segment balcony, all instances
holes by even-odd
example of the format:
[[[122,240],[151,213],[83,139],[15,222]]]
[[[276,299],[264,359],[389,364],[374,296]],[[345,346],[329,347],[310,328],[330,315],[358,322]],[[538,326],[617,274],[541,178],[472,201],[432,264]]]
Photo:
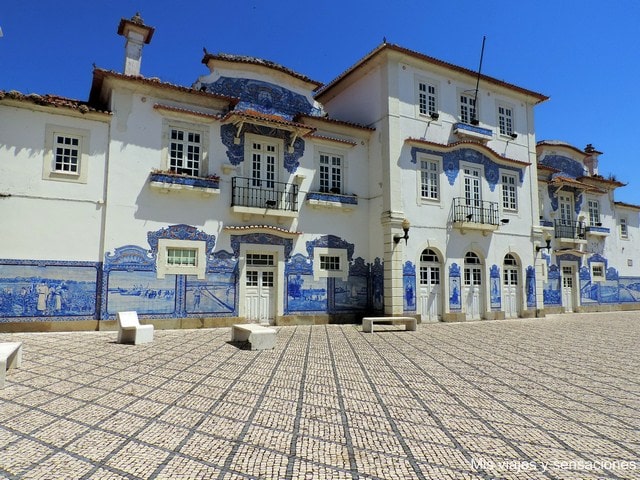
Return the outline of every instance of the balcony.
[[[555,238],[564,243],[575,244],[579,244],[586,243],[586,228],[584,222],[561,219],[555,219],[554,224]]]
[[[171,172],[159,171],[153,171],[149,177],[149,183],[150,187],[163,193],[167,193],[181,190],[199,192],[204,196],[209,196],[220,193],[219,186],[219,177],[214,175],[206,177],[201,177],[193,176]]]
[[[298,185],[291,183],[286,183],[259,179],[240,177],[232,177],[232,192],[231,207],[233,212],[248,215],[270,215],[280,217],[296,217],[298,213]]]
[[[499,224],[499,210],[498,203],[478,200],[469,200],[461,197],[453,198],[453,225],[461,230],[463,234],[465,230],[475,230],[482,231],[484,235],[497,229]]]

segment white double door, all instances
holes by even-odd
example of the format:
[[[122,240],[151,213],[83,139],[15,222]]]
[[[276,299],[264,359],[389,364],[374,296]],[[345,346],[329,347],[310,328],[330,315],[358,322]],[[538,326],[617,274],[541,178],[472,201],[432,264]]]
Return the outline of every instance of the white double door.
[[[506,319],[507,318],[518,318],[518,309],[519,297],[518,293],[519,277],[517,268],[513,267],[506,267],[505,265],[503,273],[503,296],[502,300]]]
[[[270,324],[274,322],[276,313],[276,286],[277,272],[275,258],[274,254],[267,253],[263,254],[257,253],[247,253],[246,258],[245,285],[245,314],[248,320],[252,322],[264,324]]]
[[[421,309],[421,320],[424,322],[428,321],[433,322],[439,321],[441,316],[441,304],[440,269],[440,265],[422,265],[420,272],[420,287]]]
[[[574,280],[574,270],[572,266],[562,266],[562,304],[566,313],[570,313],[574,311],[574,301],[575,297]]]
[[[480,265],[475,266],[465,266],[464,270],[463,301],[463,305],[467,320],[477,320],[481,319],[482,311],[482,270]]]

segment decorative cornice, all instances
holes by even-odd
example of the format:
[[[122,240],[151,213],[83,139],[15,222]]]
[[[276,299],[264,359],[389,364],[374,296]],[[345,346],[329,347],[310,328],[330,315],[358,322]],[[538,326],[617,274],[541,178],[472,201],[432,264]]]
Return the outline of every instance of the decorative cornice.
[[[495,161],[512,164],[524,167],[532,165],[531,163],[503,156],[486,145],[471,141],[461,141],[445,144],[438,143],[410,137],[404,140],[405,142],[411,145],[420,146],[426,146],[445,151],[450,151],[462,146],[490,154]]]

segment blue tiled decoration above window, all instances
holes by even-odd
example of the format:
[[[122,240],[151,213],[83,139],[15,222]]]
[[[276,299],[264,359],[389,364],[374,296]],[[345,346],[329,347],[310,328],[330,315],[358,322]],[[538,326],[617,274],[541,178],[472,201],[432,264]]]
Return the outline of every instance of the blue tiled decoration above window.
[[[285,264],[285,275],[313,275],[313,264],[308,258],[301,254],[297,253],[291,257],[289,261]]]
[[[318,247],[342,249],[346,249],[347,251],[348,261],[351,263],[354,251],[354,244],[346,242],[346,241],[334,235],[325,235],[315,240],[306,242],[306,248],[310,258],[314,259],[314,249]]]
[[[485,155],[473,149],[467,148],[462,148],[447,152],[441,152],[423,148],[411,147],[411,163],[417,163],[417,153],[424,153],[441,157],[444,171],[448,179],[450,185],[454,185],[455,181],[460,170],[460,163],[463,162],[481,165],[484,167],[484,174],[491,191],[494,191],[496,186],[500,181],[499,171],[504,170],[511,171],[518,174],[520,183],[523,183],[524,169],[515,167],[498,164]]]
[[[204,241],[206,244],[206,252],[209,256],[215,247],[215,235],[209,235],[191,226],[183,224],[179,224],[177,225],[172,225],[154,232],[148,232],[147,238],[153,252],[157,254],[158,248],[158,243],[159,239],[168,239],[185,240]]]
[[[580,212],[583,199],[583,195],[580,190],[569,186],[565,186],[564,189],[574,194],[574,209],[577,216]],[[557,196],[558,188],[551,184],[547,186],[549,199],[550,198],[552,210],[557,211],[559,205],[558,200],[558,194]]]
[[[316,116],[321,116],[323,113],[321,109],[311,103],[305,96],[287,89],[281,86],[259,80],[240,78],[221,77],[214,82],[201,84],[201,88],[208,92],[241,99],[234,109],[243,111],[252,110],[265,114],[278,115],[291,121],[296,114],[302,114]]]
[[[243,128],[243,133],[240,137],[240,143],[235,145],[234,141],[237,131],[237,127],[231,124],[226,124],[221,126],[221,138],[222,142],[227,148],[227,156],[231,165],[239,165],[244,159],[245,138],[244,133],[251,133],[267,137],[282,139],[286,145],[288,144],[290,133],[284,130],[269,128],[269,127],[247,124]],[[304,153],[305,147],[304,139],[296,138],[293,145],[293,152],[290,152],[286,147],[284,153],[284,168],[290,173],[295,173],[299,165],[299,161]]]
[[[571,158],[560,155],[546,155],[540,162],[541,165],[545,165],[557,169],[561,171],[563,175],[575,178],[583,176],[586,174],[585,168],[583,164]]]
[[[241,244],[270,245],[278,245],[284,247],[285,260],[290,257],[293,246],[293,240],[280,237],[276,235],[265,233],[250,233],[252,234],[238,235],[231,235],[231,246],[234,253],[235,257],[239,257]]]

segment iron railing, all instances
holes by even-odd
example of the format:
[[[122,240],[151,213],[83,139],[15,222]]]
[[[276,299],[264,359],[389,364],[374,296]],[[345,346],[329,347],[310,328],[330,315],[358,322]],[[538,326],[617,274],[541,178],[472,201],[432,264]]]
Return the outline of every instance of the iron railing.
[[[586,227],[584,222],[578,222],[570,220],[559,219],[555,219],[554,224],[555,238],[582,239],[586,239]]]
[[[453,222],[462,222],[495,225],[499,225],[499,210],[497,202],[493,202],[457,197],[453,199]]]
[[[260,179],[240,177],[232,177],[232,193],[231,206],[239,206],[260,208],[277,210],[298,211],[298,185]]]

